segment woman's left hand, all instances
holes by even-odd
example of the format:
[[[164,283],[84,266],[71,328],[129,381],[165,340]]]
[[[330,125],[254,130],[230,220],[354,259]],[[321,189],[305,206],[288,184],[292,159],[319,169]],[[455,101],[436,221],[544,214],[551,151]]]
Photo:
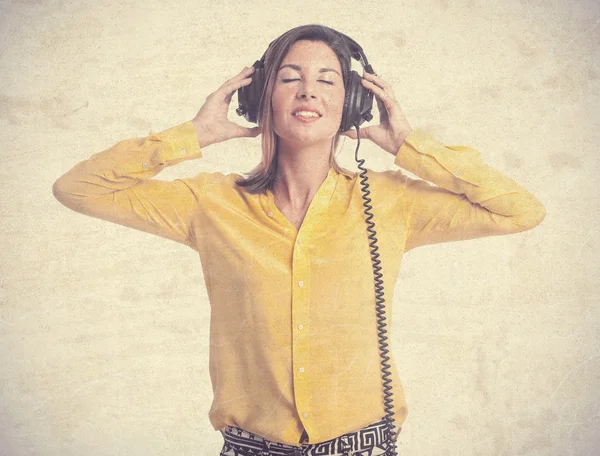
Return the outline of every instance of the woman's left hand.
[[[371,125],[364,128],[360,128],[360,137],[369,139],[386,151],[395,156],[406,138],[413,130],[406,119],[399,105],[394,96],[393,91],[390,85],[384,81],[378,76],[363,71],[363,77],[361,81],[364,87],[372,91],[376,98],[379,113],[380,121],[379,125]],[[340,134],[357,140],[357,132],[354,128]]]

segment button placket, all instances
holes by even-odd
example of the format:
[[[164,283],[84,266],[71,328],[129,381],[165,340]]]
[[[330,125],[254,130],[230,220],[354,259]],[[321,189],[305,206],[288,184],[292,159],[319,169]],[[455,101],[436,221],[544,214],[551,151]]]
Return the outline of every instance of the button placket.
[[[314,196],[300,228],[296,234],[295,245],[292,244],[293,252],[291,277],[292,309],[292,373],[296,408],[303,427],[308,435],[319,435],[313,424],[311,378],[310,351],[309,339],[310,333],[309,311],[310,307],[310,238],[322,228],[323,219],[337,181],[337,175],[331,167],[327,176]],[[301,368],[305,369],[302,373],[297,370]]]
[[[306,422],[310,416],[311,402],[309,366],[308,323],[308,318],[310,302],[309,276],[310,268],[310,258],[306,244],[306,235],[302,234],[303,239],[297,238],[294,244],[292,264],[292,350],[292,355],[294,391],[297,408],[304,427],[310,434],[311,421]]]

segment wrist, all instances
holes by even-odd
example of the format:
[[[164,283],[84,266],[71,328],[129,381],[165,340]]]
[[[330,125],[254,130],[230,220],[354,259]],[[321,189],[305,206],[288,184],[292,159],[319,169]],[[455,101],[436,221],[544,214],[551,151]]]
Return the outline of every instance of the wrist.
[[[191,121],[196,131],[199,146],[201,149],[206,147],[214,143],[214,141],[211,136],[209,131],[199,122],[195,119],[191,120]]]
[[[413,130],[410,126],[409,128],[405,130],[400,134],[396,143],[395,149],[392,154],[396,156],[402,146],[407,138],[412,134]]]

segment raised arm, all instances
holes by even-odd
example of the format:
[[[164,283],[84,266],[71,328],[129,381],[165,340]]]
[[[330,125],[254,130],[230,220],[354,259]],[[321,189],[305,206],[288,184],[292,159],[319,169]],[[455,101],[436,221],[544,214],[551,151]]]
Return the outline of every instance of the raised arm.
[[[495,169],[483,163],[477,150],[464,146],[445,146],[422,129],[416,129],[405,140],[396,155],[395,164],[432,183],[403,177],[398,199],[408,226],[406,251],[421,245],[521,232],[533,228],[541,222],[545,215],[545,208],[530,192]]]
[[[243,70],[207,97],[206,101],[194,119],[145,138],[135,138],[123,140],[77,164],[54,183],[53,194],[65,206],[78,212],[171,239],[194,248],[194,243],[190,236],[190,219],[197,207],[197,197],[213,174],[203,173],[191,178],[163,181],[152,178],[165,168],[189,159],[202,157],[201,148],[236,137],[256,137],[259,133],[259,128],[246,128],[227,120],[227,110],[234,92],[241,87],[250,83],[254,68]]]
[[[93,155],[88,159],[80,162],[56,181],[53,186],[53,194],[63,205],[77,212],[168,238],[190,246],[188,221],[196,206],[195,193],[201,190],[205,178],[202,174],[192,179],[178,179],[171,181],[151,179],[166,167],[174,165],[182,161],[202,156],[194,126],[190,121],[156,134],[151,133],[148,137],[122,140],[106,150]]]
[[[411,128],[394,96],[391,86],[377,75],[364,73],[361,81],[364,87],[372,91],[376,97],[380,115],[380,124],[360,129],[361,136],[374,142],[384,150],[395,156],[395,164],[425,180],[410,179],[397,170],[384,173],[387,194],[397,198],[399,213],[408,229],[405,251],[421,245],[518,232],[533,228],[545,218],[545,208],[534,196],[517,183],[482,162],[479,152],[472,148],[464,146],[445,146],[423,130]],[[348,130],[343,134],[356,140],[356,130]]]

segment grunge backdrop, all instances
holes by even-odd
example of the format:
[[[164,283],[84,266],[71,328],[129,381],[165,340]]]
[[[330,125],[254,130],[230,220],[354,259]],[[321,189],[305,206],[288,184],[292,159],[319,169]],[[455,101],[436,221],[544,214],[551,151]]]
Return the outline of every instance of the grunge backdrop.
[[[76,163],[124,139],[142,137],[192,119],[209,93],[260,57],[271,39],[300,24],[321,23],[345,32],[361,44],[376,71],[391,84],[410,125],[426,129],[445,144],[465,144],[480,150],[485,161],[524,185],[544,203],[548,214],[541,226],[522,234],[419,248],[406,256],[393,300],[393,351],[406,391],[410,411],[398,444],[402,456],[445,455],[600,455],[600,350],[598,268],[600,33],[600,3],[590,0],[459,0],[319,2],[146,0],[1,0],[0,5],[0,130],[3,146],[1,173],[0,430],[0,454],[9,456],[218,455],[223,440],[207,421],[212,394],[208,372],[209,306],[197,253],[180,244],[72,212],[53,199],[51,184]],[[165,170],[158,178],[171,179],[204,171],[245,172],[260,160],[260,140],[245,138],[210,146],[202,160],[186,162]],[[392,157],[364,140],[359,151],[372,169],[393,168]],[[346,137],[340,157],[342,164],[354,170],[354,142]],[[386,284],[389,297],[395,284]]]

